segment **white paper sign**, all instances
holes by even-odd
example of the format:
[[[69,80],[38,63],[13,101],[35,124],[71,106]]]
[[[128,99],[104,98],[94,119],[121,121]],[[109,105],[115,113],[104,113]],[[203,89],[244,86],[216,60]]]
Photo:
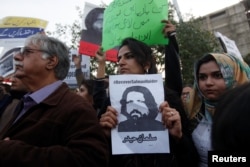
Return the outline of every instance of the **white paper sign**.
[[[163,80],[160,74],[152,74],[148,75],[113,75],[109,77],[111,105],[117,110],[118,114],[118,126],[111,131],[112,143],[112,154],[124,154],[147,153],[169,153],[169,134],[167,129],[163,125],[161,118],[161,113],[159,112],[159,108],[160,104],[164,101]]]
[[[0,58],[0,76],[5,77],[13,73],[14,73],[15,69],[14,63],[13,59],[14,61],[14,56],[16,53],[16,52],[20,51],[20,48],[18,47],[14,48],[10,48],[12,49],[8,48],[9,49],[4,48],[7,50],[4,55]]]
[[[78,87],[77,82],[75,75],[76,68],[74,63],[73,61],[73,57],[74,55],[78,55],[78,53],[76,50],[71,50],[69,55],[70,61],[70,66],[69,71],[65,79],[64,78],[64,82],[66,82],[69,87],[73,89]],[[90,58],[89,56],[81,55],[78,56],[81,56],[81,68],[84,75],[85,80],[90,78]]]
[[[215,36],[218,38],[219,38],[220,41],[223,49],[225,53],[227,53],[240,59],[241,60],[243,60],[242,56],[238,48],[235,43],[236,42],[230,39],[226,36],[223,35],[219,32],[215,32]]]

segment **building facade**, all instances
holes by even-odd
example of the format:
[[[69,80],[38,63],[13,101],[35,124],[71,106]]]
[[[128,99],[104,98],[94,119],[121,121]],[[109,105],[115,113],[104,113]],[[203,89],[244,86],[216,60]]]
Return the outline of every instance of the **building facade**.
[[[250,9],[250,0],[245,0],[226,8],[214,12],[202,17],[203,27],[204,28],[210,31],[215,32],[220,32],[220,33],[234,41],[240,52],[243,57],[247,56],[250,52],[250,17],[249,13]]]

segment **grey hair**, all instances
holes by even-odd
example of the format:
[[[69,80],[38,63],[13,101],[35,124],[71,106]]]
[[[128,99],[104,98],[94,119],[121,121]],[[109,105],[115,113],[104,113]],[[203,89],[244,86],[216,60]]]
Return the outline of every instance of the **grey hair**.
[[[69,54],[69,50],[67,46],[62,42],[59,40],[55,38],[46,36],[47,35],[40,34],[36,34],[31,36],[29,36],[26,40],[25,42],[25,46],[31,44],[38,47],[42,50],[43,50],[47,51],[42,55],[42,58],[46,59],[50,57],[54,57],[54,56],[58,58],[58,63],[54,69],[55,75],[57,78],[57,79],[61,80],[65,79],[68,73],[70,65]]]

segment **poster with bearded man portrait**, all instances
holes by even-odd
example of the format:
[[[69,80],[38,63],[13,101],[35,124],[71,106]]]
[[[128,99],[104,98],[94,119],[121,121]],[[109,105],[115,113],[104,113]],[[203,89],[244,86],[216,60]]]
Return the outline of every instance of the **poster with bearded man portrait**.
[[[163,80],[160,74],[151,74],[149,75],[113,75],[109,77],[111,106],[117,110],[118,114],[117,118],[118,120],[118,125],[111,131],[112,143],[112,154],[125,154],[148,153],[169,153],[169,136],[168,131],[163,124],[161,118],[161,114],[159,110],[159,106],[164,100]]]

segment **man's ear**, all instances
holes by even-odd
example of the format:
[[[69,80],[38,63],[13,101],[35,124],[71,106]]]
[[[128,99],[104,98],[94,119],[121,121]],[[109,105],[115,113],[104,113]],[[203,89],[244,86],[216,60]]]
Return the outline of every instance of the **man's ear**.
[[[51,57],[50,56],[47,60],[47,63],[46,68],[49,69],[54,69],[55,67],[58,63],[58,58],[55,56]]]

